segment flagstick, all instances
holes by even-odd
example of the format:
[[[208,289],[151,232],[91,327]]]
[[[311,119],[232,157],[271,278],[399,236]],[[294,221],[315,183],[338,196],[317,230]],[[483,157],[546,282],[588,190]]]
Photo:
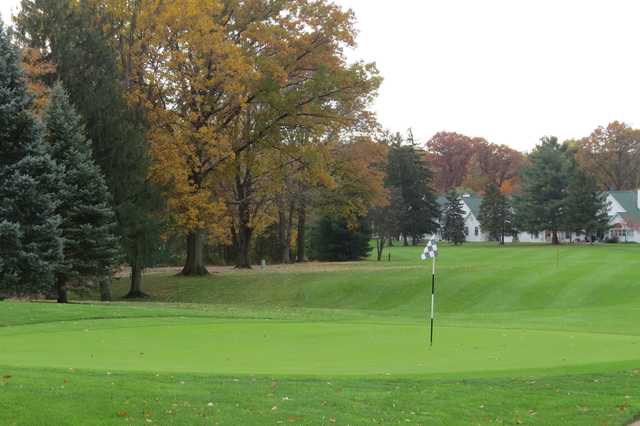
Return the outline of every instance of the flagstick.
[[[431,304],[431,308],[430,331],[430,346],[434,345],[433,344],[433,337],[434,319],[434,315],[435,293],[435,269],[436,255],[432,259],[432,283]]]

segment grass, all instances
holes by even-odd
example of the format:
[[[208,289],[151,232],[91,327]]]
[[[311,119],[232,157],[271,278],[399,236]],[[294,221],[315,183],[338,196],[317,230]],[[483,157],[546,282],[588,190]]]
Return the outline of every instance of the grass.
[[[540,246],[499,247],[471,244],[461,247],[442,246],[438,264],[438,314],[434,348],[427,348],[425,320],[430,268],[418,260],[420,248],[392,248],[392,262],[365,261],[356,264],[295,267],[284,270],[231,271],[193,280],[165,274],[147,275],[145,285],[152,298],[147,302],[87,303],[64,306],[46,303],[0,303],[0,378],[0,424],[271,424],[280,422],[298,424],[627,424],[640,412],[640,285],[636,278],[640,259],[640,247],[628,245],[544,247]],[[117,298],[127,293],[124,280],[114,285]]]

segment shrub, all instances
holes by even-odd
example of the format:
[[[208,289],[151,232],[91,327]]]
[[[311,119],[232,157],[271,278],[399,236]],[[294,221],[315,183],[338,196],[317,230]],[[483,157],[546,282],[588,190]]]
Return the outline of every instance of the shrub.
[[[346,219],[323,216],[316,223],[312,228],[311,237],[311,251],[312,259],[323,261],[349,261],[360,260],[367,257],[371,249],[369,242],[370,238],[369,226],[365,220],[361,220],[356,227],[349,227]]]

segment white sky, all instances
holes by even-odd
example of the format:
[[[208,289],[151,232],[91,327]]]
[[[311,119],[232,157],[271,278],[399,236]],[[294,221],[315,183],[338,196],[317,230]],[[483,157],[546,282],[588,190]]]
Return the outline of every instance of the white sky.
[[[353,9],[358,19],[359,45],[352,57],[376,62],[385,80],[375,107],[382,125],[393,131],[404,131],[411,126],[417,139],[423,142],[439,130],[455,131],[472,136],[482,136],[493,142],[507,144],[521,150],[528,150],[544,135],[556,135],[561,139],[586,136],[596,127],[617,119],[640,127],[640,2],[628,0],[334,0],[339,4]],[[6,19],[19,0],[0,0],[0,11]]]

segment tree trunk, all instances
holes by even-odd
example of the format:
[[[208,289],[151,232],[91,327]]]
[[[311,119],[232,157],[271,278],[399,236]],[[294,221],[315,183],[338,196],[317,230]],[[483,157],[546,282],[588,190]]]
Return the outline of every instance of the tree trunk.
[[[295,212],[295,204],[291,203],[287,220],[287,224],[284,243],[282,256],[283,258],[283,263],[287,264],[291,263],[291,244],[293,224],[293,216]]]
[[[201,230],[196,230],[189,233],[187,237],[187,258],[184,266],[180,274],[184,276],[204,276],[209,274],[204,263],[203,248],[204,232]]]
[[[112,299],[111,286],[112,282],[111,281],[111,277],[101,277],[99,280],[100,293],[101,297],[101,301],[106,302],[110,302]]]
[[[131,267],[130,288],[129,293],[124,297],[129,298],[145,298],[150,297],[142,291],[142,286],[144,263],[142,242],[139,238],[136,242],[136,252],[134,253],[133,260]]]
[[[251,239],[253,230],[246,224],[241,223],[238,235],[239,237],[239,248],[238,259],[236,263],[236,268],[243,269],[251,269],[250,248]]]
[[[57,303],[68,303],[68,300],[66,284],[66,280],[64,277],[58,276],[56,279],[56,281]]]
[[[553,230],[552,233],[552,244],[555,245],[559,245],[559,241],[558,234],[556,230]]]
[[[377,240],[376,239],[377,257],[377,261],[381,261],[385,243],[385,241],[384,237],[379,236]]]
[[[403,234],[402,236],[403,242],[403,246],[405,246],[405,247],[409,246],[408,240],[406,234]]]
[[[306,220],[306,207],[303,205],[298,208],[297,238],[296,243],[297,258],[297,262],[301,263],[306,261],[305,246],[305,242],[306,234],[305,236]]]
[[[281,204],[279,207],[278,214],[277,232],[278,240],[278,251],[279,251],[277,255],[280,262],[285,264],[290,262],[289,249],[289,239],[287,233],[290,221],[287,220],[287,216],[284,210],[285,207]]]

